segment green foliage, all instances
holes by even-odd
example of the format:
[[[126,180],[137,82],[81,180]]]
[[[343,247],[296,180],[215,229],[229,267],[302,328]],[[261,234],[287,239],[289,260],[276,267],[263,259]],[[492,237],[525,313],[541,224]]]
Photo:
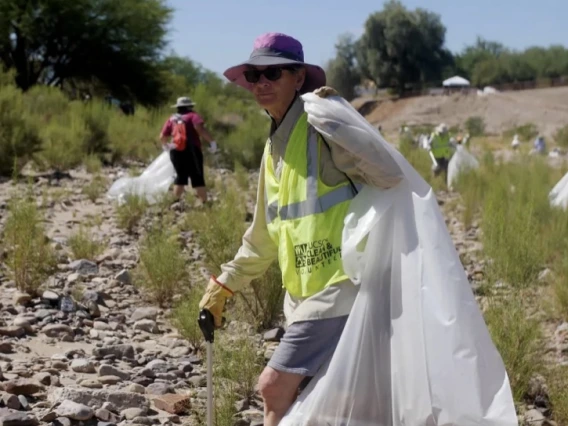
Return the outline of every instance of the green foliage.
[[[568,125],[565,126],[561,128],[560,128],[555,132],[554,137],[554,141],[560,146],[564,148],[568,148]]]
[[[484,317],[493,340],[505,364],[515,400],[520,402],[527,393],[530,379],[542,366],[542,337],[539,321],[527,317],[527,307],[520,296],[512,298],[492,300],[484,313]]]
[[[19,169],[40,149],[41,141],[39,133],[39,123],[26,113],[23,95],[20,90],[12,86],[8,85],[0,89],[0,176],[10,176],[18,173]]]
[[[143,103],[153,103],[159,100],[161,93],[160,67],[157,62],[162,49],[165,45],[165,37],[172,10],[161,0],[78,0],[71,2],[63,0],[39,0],[32,3],[0,0],[0,51],[5,52],[0,58],[6,68],[16,70],[16,85],[25,90],[37,84],[43,83],[76,89],[80,87],[86,92],[103,94],[105,89],[119,97],[136,99]]]
[[[556,211],[549,206],[548,195],[550,189],[560,177],[559,171],[550,168],[539,158],[527,158],[516,162],[502,164],[490,159],[484,159],[480,169],[470,171],[460,176],[456,185],[465,202],[466,212],[464,213],[467,225],[476,213],[481,213],[482,239],[485,252],[491,261],[487,267],[488,272],[493,279],[501,279],[513,286],[523,288],[533,284],[544,266],[556,260],[557,253],[566,249],[563,235],[568,231],[568,222],[563,212]]]
[[[196,241],[205,254],[205,263],[208,269],[215,275],[220,274],[220,265],[233,259],[241,244],[242,237],[247,226],[244,221],[246,213],[245,207],[242,197],[242,192],[230,184],[221,194],[219,204],[201,209],[188,212],[184,221],[184,228],[193,229],[196,233]]]
[[[361,76],[356,63],[356,43],[353,39],[352,35],[348,34],[343,34],[339,39],[335,46],[337,56],[328,62],[326,71],[327,77],[327,84],[336,89],[342,97],[349,101],[355,97],[355,86],[361,82]]]
[[[568,49],[563,46],[554,45],[547,48],[537,47],[532,47],[522,51],[515,51],[507,48],[500,43],[478,38],[475,44],[466,48],[455,59],[456,67],[455,71],[470,79],[474,85],[483,86],[488,85],[519,82],[560,77],[568,74]]]
[[[150,228],[140,244],[140,262],[134,273],[134,280],[136,284],[148,292],[148,293],[159,306],[163,307],[170,303],[178,292],[188,284],[188,273],[186,269],[186,261],[183,255],[181,246],[176,235],[170,228],[159,223]]]
[[[94,238],[91,229],[80,226],[78,230],[69,237],[68,242],[72,255],[74,259],[85,259],[94,261],[98,255],[102,253],[104,249],[104,243],[101,241]]]
[[[136,194],[128,194],[125,198],[124,203],[117,206],[116,211],[117,226],[130,234],[134,233],[136,228],[146,212],[149,205],[145,198]]]
[[[538,127],[533,123],[526,123],[526,124],[514,127],[504,132],[503,136],[509,139],[513,138],[516,133],[521,141],[531,141],[538,135],[539,131]]]
[[[7,249],[7,256],[6,263],[9,268],[11,276],[20,290],[27,292],[34,297],[37,293],[39,288],[56,267],[56,260],[55,255],[46,237],[42,222],[42,218],[35,202],[31,200],[17,198],[10,201],[9,212],[4,228],[2,239],[2,245]]]
[[[365,23],[365,31],[358,43],[357,59],[364,77],[371,79],[379,87],[395,87],[398,93],[403,93],[408,85],[419,88],[424,83],[441,79],[443,69],[451,63],[451,56],[444,47],[445,35],[445,29],[438,15],[423,9],[407,10],[399,0],[391,0],[385,4],[382,11],[371,14]]]
[[[181,301],[177,303],[172,313],[172,323],[179,331],[182,336],[195,348],[199,348],[203,339],[203,336],[197,320],[200,311],[199,304],[201,294],[197,290],[192,288],[191,290],[186,293]]]
[[[468,118],[465,124],[466,131],[470,134],[471,137],[479,136],[483,136],[485,133],[485,123],[482,117],[477,116]]]

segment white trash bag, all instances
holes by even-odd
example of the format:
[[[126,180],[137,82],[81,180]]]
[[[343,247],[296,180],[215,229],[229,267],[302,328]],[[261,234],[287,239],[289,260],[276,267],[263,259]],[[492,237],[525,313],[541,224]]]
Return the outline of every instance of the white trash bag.
[[[464,172],[470,169],[475,169],[479,168],[479,163],[477,159],[462,145],[458,145],[456,151],[450,160],[448,164],[447,180],[447,184],[448,188],[452,188],[460,173]]]
[[[549,194],[549,200],[551,205],[555,207],[559,207],[563,209],[568,209],[568,173],[566,173],[562,179],[556,184]]]
[[[365,185],[352,202],[343,233],[342,256],[346,272],[360,290],[333,357],[317,374],[289,410],[280,425],[285,426],[430,426],[438,425],[467,426],[513,426],[518,424],[508,377],[501,358],[493,343],[443,219],[434,192],[398,151],[391,147],[369,123],[340,97],[321,98],[312,93],[303,95],[309,123],[326,137],[350,151],[370,150],[383,158],[393,157],[406,177],[400,184],[386,191]]]
[[[166,193],[175,179],[175,170],[171,162],[168,151],[164,151],[146,168],[140,176],[136,177],[122,177],[115,181],[107,193],[107,197],[114,200],[117,200],[120,204],[124,202],[127,195],[137,195],[142,196],[150,203],[154,203],[159,195]]]

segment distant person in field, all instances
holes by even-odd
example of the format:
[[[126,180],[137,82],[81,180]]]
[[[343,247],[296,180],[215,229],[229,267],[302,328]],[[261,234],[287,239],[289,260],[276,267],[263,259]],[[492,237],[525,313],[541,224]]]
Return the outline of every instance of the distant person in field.
[[[435,158],[437,165],[433,170],[435,177],[441,173],[446,174],[450,160],[454,152],[454,148],[450,140],[450,135],[446,124],[443,123],[438,126],[432,134],[429,141],[430,150]]]
[[[213,154],[217,152],[217,143],[205,127],[203,118],[193,110],[195,104],[189,97],[180,97],[172,107],[178,110],[165,123],[160,135],[160,139],[164,149],[169,150],[171,160],[176,172],[176,178],[174,182],[174,194],[178,199],[183,195],[185,187],[189,184],[189,179],[202,203],[207,202],[207,193],[204,176],[204,167],[201,138],[205,139],[210,145],[209,152]],[[167,143],[171,136],[173,142]]]

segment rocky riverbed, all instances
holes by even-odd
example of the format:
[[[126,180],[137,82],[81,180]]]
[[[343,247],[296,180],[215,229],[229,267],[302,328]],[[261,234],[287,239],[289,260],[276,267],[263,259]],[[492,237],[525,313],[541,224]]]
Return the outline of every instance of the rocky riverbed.
[[[132,271],[139,261],[138,239],[117,228],[113,204],[102,195],[93,203],[81,190],[93,177],[84,171],[71,172],[71,178],[58,181],[36,178],[31,189],[43,206],[47,235],[58,256],[57,272],[46,281],[37,296],[21,292],[9,278],[4,267],[0,269],[0,426],[34,426],[40,424],[113,426],[140,425],[203,424],[206,393],[205,363],[200,351],[187,342],[169,322],[169,310],[152,306],[133,283]],[[440,193],[440,202],[446,214],[448,226],[474,289],[484,280],[484,261],[478,228],[475,224],[466,231],[459,219],[459,200],[455,194]],[[93,260],[71,260],[68,254],[68,238],[77,227],[94,218],[99,218],[94,237],[107,242],[104,252]],[[262,425],[261,401],[257,397],[237,402],[236,426]],[[560,362],[564,362],[568,340],[568,324],[549,324],[551,350]],[[7,213],[7,203],[12,193],[30,190],[29,183],[0,183],[0,227],[4,223]],[[277,329],[252,337],[267,360],[276,346],[282,331]],[[529,406],[527,415],[536,424],[543,424],[547,407]],[[186,245],[195,263],[200,259],[199,251],[189,234]],[[205,271],[195,268],[193,281],[206,279]],[[105,172],[111,181],[124,172],[116,169]],[[232,330],[251,330],[243,324],[229,324]],[[179,206],[173,205],[170,209],[179,215]]]

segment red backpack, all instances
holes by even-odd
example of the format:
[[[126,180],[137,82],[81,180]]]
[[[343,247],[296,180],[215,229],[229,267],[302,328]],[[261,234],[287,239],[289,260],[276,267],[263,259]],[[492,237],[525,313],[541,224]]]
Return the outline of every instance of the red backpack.
[[[186,126],[185,122],[180,114],[174,114],[171,119],[173,124],[172,132],[172,136],[173,142],[175,146],[175,150],[182,151],[186,148],[187,141]]]

